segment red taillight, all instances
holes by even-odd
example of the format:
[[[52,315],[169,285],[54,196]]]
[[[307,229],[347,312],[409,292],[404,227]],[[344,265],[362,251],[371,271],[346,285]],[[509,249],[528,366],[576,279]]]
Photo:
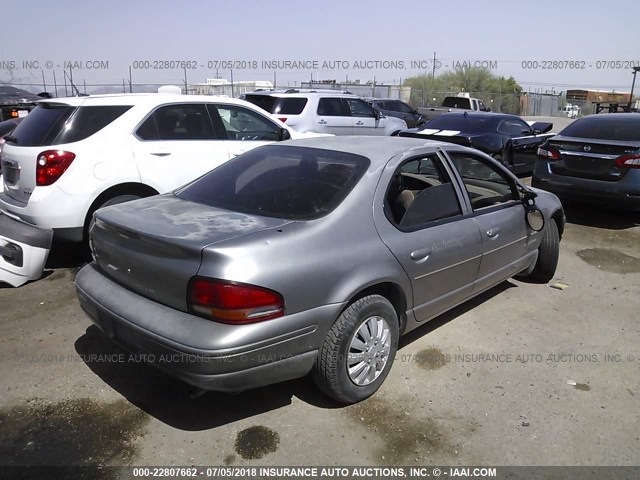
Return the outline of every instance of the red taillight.
[[[560,160],[561,156],[560,152],[556,149],[551,147],[543,148],[539,147],[537,151],[537,157],[551,161]]]
[[[619,168],[640,168],[640,155],[637,154],[633,155],[623,155],[617,158],[615,162],[615,166]]]
[[[276,318],[284,315],[284,300],[280,294],[271,290],[256,286],[214,279],[195,277],[190,282],[188,292],[188,302],[190,311],[200,316],[224,323],[235,324],[247,324]]]
[[[278,117],[278,118],[281,122],[286,123],[287,117]]]
[[[57,181],[68,168],[75,158],[75,153],[59,150],[48,150],[40,153],[37,158],[36,171],[36,186],[46,186],[51,185]]]

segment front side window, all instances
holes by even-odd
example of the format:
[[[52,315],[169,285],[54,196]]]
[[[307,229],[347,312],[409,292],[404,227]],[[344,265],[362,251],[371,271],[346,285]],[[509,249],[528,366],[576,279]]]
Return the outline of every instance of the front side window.
[[[355,99],[347,98],[346,101],[349,107],[352,117],[374,117],[375,115],[373,107],[372,107],[364,101],[359,99]]]
[[[157,109],[149,116],[145,120],[136,131],[136,135],[143,140],[212,140],[217,138],[206,108],[204,104],[175,104],[163,106]]]
[[[403,102],[399,101],[396,102],[397,106],[397,110],[403,113],[414,113],[414,112],[413,108],[409,105]]]
[[[286,147],[278,144],[258,147],[224,164],[176,192],[179,198],[223,209],[256,215],[295,220],[308,220],[324,216],[336,208],[355,186],[370,164],[369,160],[362,156],[343,152],[305,147]]]
[[[257,141],[277,141],[280,137],[280,129],[277,125],[261,115],[253,111],[243,107],[235,105],[216,105],[217,112],[222,122],[228,140]]]
[[[394,174],[390,182],[385,199],[385,209],[389,220],[402,230],[415,230],[429,223],[454,217],[462,214],[461,209],[454,186],[436,155],[411,160],[401,165]]]
[[[450,157],[464,184],[474,211],[481,209],[511,202],[519,199],[518,193],[514,183],[505,172],[501,171],[497,166],[491,164],[486,160],[474,154],[463,152],[447,152]]]

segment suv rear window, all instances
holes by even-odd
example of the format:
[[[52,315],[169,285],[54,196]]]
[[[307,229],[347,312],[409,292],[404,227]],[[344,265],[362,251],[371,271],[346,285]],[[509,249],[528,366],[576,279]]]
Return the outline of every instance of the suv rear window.
[[[76,107],[64,104],[44,103],[37,106],[18,126],[13,133],[11,142],[20,146],[38,146],[70,143],[82,140],[94,134],[112,122],[132,107],[130,106],[88,106]]]
[[[326,215],[340,204],[356,184],[371,163],[366,157],[348,153],[315,148],[269,145],[254,149],[226,163],[176,192],[178,198],[228,210],[263,216],[296,220],[309,220]]]
[[[277,99],[278,98],[267,95],[257,95],[245,94],[244,99],[264,110],[267,112],[271,113],[273,107]]]
[[[299,97],[277,97],[266,95],[257,95],[245,94],[244,99],[261,108],[267,112],[272,114],[297,115],[303,111],[307,103],[307,98]]]
[[[613,118],[604,116],[600,117],[595,116],[578,119],[563,129],[559,135],[583,138],[612,140],[617,141],[640,141],[640,114],[625,113],[618,117]]]
[[[279,98],[275,104],[271,113],[275,114],[296,115],[300,114],[304,109],[307,103],[307,98]]]

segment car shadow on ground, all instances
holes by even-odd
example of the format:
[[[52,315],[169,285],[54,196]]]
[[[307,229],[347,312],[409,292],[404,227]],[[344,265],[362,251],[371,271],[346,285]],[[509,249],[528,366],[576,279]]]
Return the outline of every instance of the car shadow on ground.
[[[209,392],[195,398],[191,395],[193,391],[185,384],[133,357],[106,336],[95,326],[90,326],[82,336],[75,341],[75,349],[89,369],[134,405],[160,421],[175,428],[188,431],[201,431],[224,425],[290,405],[294,397],[317,408],[333,409],[343,407],[324,396],[315,386],[309,376],[236,394]],[[436,318],[401,338],[399,349],[403,348],[480,304],[517,285],[510,282],[504,282],[462,305]],[[123,358],[127,361],[109,361]]]
[[[635,227],[640,225],[640,213],[626,211],[610,208],[606,208],[600,205],[594,205],[563,201],[563,205],[567,219],[567,223],[611,230],[621,230]]]
[[[87,246],[81,243],[57,241],[55,239],[54,241],[45,266],[46,270],[61,268],[79,268],[91,261],[91,254]]]
[[[143,362],[136,359],[106,336],[96,326],[91,326],[75,343],[75,349],[89,369],[133,404],[155,418],[175,428],[190,431],[206,430],[231,423],[286,406],[291,404],[294,396],[321,408],[335,408],[340,407],[316,390],[310,378],[298,379],[235,394],[216,392],[207,392],[194,398],[192,395],[197,392],[184,383]],[[127,361],[110,361],[105,359],[123,358]]]
[[[511,288],[517,288],[518,285],[509,280],[501,283],[480,294],[460,305],[438,316],[400,338],[398,351],[408,346],[414,342],[424,337],[433,331],[443,326],[458,317]]]

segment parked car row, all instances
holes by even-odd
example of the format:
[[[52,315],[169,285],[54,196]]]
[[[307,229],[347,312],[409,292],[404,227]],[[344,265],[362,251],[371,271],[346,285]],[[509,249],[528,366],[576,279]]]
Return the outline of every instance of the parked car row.
[[[0,193],[0,280],[19,285],[41,274],[53,236],[90,242],[94,260],[76,276],[80,306],[106,335],[135,353],[155,353],[156,366],[202,390],[238,391],[311,374],[322,391],[341,403],[356,403],[374,393],[389,374],[399,337],[433,317],[513,276],[546,283],[554,276],[565,217],[557,195],[527,186],[513,174],[525,149],[530,157],[535,147],[538,155],[533,183],[551,191],[562,176],[623,187],[617,194],[631,196],[640,145],[636,140],[638,115],[611,116],[607,125],[588,123],[591,117],[579,120],[553,138],[547,132],[550,124],[529,125],[517,117],[491,113],[446,113],[417,129],[405,128],[382,135],[342,136],[297,131],[291,126],[331,117],[329,104],[352,119],[398,120],[374,113],[372,117],[353,117],[354,112],[377,111],[364,101],[347,93],[257,92],[252,101],[171,94],[107,95],[42,101],[10,134],[2,151],[3,187]],[[498,149],[483,153],[478,147],[510,144],[511,162]],[[475,123],[474,131],[453,130],[448,121]]]
[[[242,98],[262,108],[275,116],[287,125],[301,132],[314,132],[338,135],[369,135],[373,136],[394,135],[407,128],[407,123],[402,119],[382,114],[380,108],[375,108],[360,97],[347,92],[304,90],[291,89],[284,91],[265,90],[244,94]]]

